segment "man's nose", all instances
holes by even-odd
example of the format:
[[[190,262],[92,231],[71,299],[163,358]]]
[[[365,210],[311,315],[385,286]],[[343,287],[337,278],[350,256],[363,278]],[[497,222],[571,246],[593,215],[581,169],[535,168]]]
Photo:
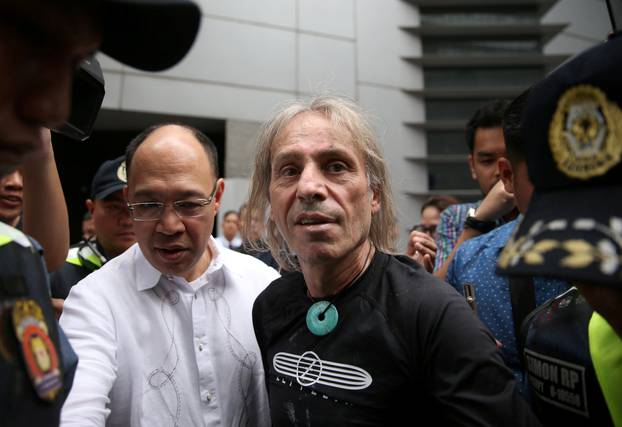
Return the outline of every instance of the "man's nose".
[[[121,210],[118,216],[118,221],[121,226],[130,227],[132,226],[133,222],[129,209],[124,209],[122,210]]]
[[[318,200],[322,200],[326,198],[326,186],[325,177],[320,168],[316,166],[306,166],[303,170],[297,184],[297,197],[303,200],[309,201]]]
[[[171,235],[185,231],[185,227],[183,222],[173,207],[169,205],[165,205],[162,212],[160,219],[157,221],[156,230],[157,231],[163,234]]]
[[[20,172],[16,170],[10,174],[4,177],[3,182],[4,187],[8,190],[13,191],[23,191],[23,181],[22,176]]]
[[[498,180],[501,177],[499,165],[499,161],[497,160],[495,163],[494,177]]]

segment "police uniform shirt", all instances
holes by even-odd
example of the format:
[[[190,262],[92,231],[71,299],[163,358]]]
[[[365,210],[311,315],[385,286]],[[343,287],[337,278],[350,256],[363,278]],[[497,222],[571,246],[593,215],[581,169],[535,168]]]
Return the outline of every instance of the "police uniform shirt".
[[[58,325],[51,305],[46,271],[39,247],[21,232],[0,222],[0,425],[5,426],[58,426],[61,407],[71,387],[77,363],[77,357]],[[13,311],[23,303],[38,307],[34,316],[21,318],[25,326],[30,326],[47,331],[44,335],[31,335],[37,342],[48,346],[47,355],[42,353],[33,345],[29,347],[18,340]],[[44,370],[57,365],[62,377],[62,389],[52,398],[42,399],[28,373],[28,366]],[[42,372],[38,386],[44,387],[49,376]],[[50,350],[52,345],[57,357],[56,362]]]
[[[66,260],[60,268],[54,272],[50,274],[51,290],[51,295],[55,298],[66,299],[72,287],[85,277],[105,264],[107,260],[105,256],[105,252],[99,243],[95,239],[90,241],[82,241],[70,249]]]
[[[378,252],[362,277],[331,300],[338,311],[338,322],[333,331],[323,336],[313,335],[307,326],[306,315],[313,302],[308,295],[302,273],[290,273],[275,281],[257,298],[253,310],[253,323],[265,366],[273,426],[387,426],[412,425],[426,419],[437,425],[467,425],[494,426],[539,425],[518,393],[512,373],[504,364],[489,332],[473,314],[463,299],[452,288],[427,273],[408,257],[397,257]]]
[[[524,357],[534,410],[542,422],[548,426],[613,426],[607,407],[592,364],[590,355],[588,326],[593,313],[592,309],[575,287],[535,310],[525,321],[523,328],[525,336]]]

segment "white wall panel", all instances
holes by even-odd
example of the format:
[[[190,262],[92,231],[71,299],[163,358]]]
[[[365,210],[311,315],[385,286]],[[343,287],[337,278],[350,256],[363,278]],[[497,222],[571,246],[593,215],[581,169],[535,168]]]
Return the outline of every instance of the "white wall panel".
[[[304,34],[300,34],[299,43],[299,79],[298,90],[305,93],[316,93],[328,90],[352,97],[356,97],[355,56],[355,43],[331,38]]]
[[[96,58],[100,64],[102,70],[113,71],[122,71],[126,68],[123,64],[100,52],[96,54]]]
[[[225,165],[225,177],[241,177],[248,178],[251,173],[253,163],[257,137],[260,129],[261,123],[257,122],[234,120],[226,120],[226,126]]]
[[[217,234],[222,236],[222,231],[221,226],[223,218],[225,212],[232,210],[239,211],[240,206],[244,203],[248,196],[249,180],[248,178],[225,178],[225,189],[221,201],[220,208],[218,212],[218,227]]]
[[[294,29],[296,20],[296,0],[200,0],[198,2],[204,14],[228,17],[232,19],[245,20],[259,23],[289,27]]]
[[[218,82],[271,89],[295,91],[295,32],[223,20],[206,18],[202,29],[194,46],[189,54],[181,63],[165,73],[165,75],[179,78],[203,80],[212,83]]]
[[[573,54],[581,52],[591,47],[597,43],[597,41],[587,39],[566,33],[561,33],[549,42],[543,51],[547,54]]]
[[[586,49],[600,41],[605,40],[607,35],[611,30],[611,25],[609,19],[605,0],[560,0],[543,18],[542,23],[570,23],[563,32],[551,40],[544,49],[546,54],[563,53],[574,54]]]
[[[403,250],[405,246],[407,231],[418,220],[421,201],[405,193],[409,191],[427,191],[427,171],[423,164],[419,164],[405,159],[409,154],[422,149],[426,139],[416,139],[420,135],[403,125],[403,121],[410,116],[420,115],[422,106],[418,100],[413,102],[413,98],[398,89],[359,85],[360,104],[375,118],[375,128],[390,171],[393,193],[397,208],[400,239],[399,249]]]
[[[121,106],[121,82],[124,77],[120,73],[112,71],[104,71],[105,89],[105,96],[102,104],[102,108],[117,109]]]
[[[355,38],[354,23],[354,0],[299,0],[299,29],[303,31],[309,31],[350,38]]]
[[[408,170],[401,170],[398,166],[405,156],[415,156],[422,153],[426,141],[421,133],[415,132],[403,124],[408,119],[422,114],[423,104],[420,100],[414,98],[397,89],[391,89],[360,85],[359,90],[359,102],[374,119],[374,125],[384,152],[388,160],[393,163],[390,168],[397,176],[404,177],[409,175]],[[408,184],[408,189],[415,190],[427,190],[427,181],[418,183],[416,188],[412,188],[411,183]],[[397,188],[402,187],[398,181]]]
[[[229,118],[254,121],[262,121],[268,118],[271,111],[279,104],[292,97],[282,93],[209,84],[200,84],[195,82],[179,81],[146,76],[126,76],[122,101],[122,109],[138,111],[153,112],[215,118]]]
[[[401,30],[399,26],[416,26],[419,22],[418,10],[413,6],[403,1],[397,0],[358,0],[356,8],[358,79],[362,82],[393,86],[397,87],[418,88],[422,87],[422,74],[418,68],[402,60],[402,56],[421,56],[421,47],[419,39]]]

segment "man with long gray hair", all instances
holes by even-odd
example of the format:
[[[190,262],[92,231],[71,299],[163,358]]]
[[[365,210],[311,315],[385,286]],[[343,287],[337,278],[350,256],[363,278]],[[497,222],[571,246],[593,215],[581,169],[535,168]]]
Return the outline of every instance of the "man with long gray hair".
[[[259,141],[247,212],[266,211],[268,233],[265,242],[283,268],[292,272],[275,281],[254,301],[253,321],[264,364],[273,425],[342,426],[364,425],[373,426],[412,424],[414,413],[418,419],[433,419],[437,425],[537,425],[535,418],[517,393],[512,373],[505,367],[490,333],[473,315],[465,301],[446,284],[430,275],[409,257],[392,255],[395,219],[390,182],[384,160],[369,122],[354,103],[339,98],[319,97],[307,103],[295,102],[285,107],[263,126]]]

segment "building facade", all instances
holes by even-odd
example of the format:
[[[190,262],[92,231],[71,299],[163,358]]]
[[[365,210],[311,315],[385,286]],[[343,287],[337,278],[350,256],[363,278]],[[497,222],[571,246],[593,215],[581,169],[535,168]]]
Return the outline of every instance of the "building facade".
[[[471,197],[478,195],[472,189],[455,184],[469,181],[459,175],[466,149],[460,146],[460,123],[481,100],[491,96],[512,95],[536,80],[547,66],[604,38],[610,28],[604,0],[518,1],[452,1],[461,4],[480,3],[479,9],[466,8],[453,16],[438,5],[453,3],[449,0],[199,0],[203,15],[202,26],[195,45],[180,64],[162,73],[143,73],[99,55],[106,81],[106,98],[91,142],[70,148],[54,143],[72,215],[80,218],[79,205],[89,182],[76,183],[61,166],[69,158],[66,150],[90,159],[75,170],[90,179],[99,162],[120,154],[130,139],[146,126],[163,121],[182,121],[200,128],[215,140],[221,155],[221,175],[225,177],[226,187],[222,211],[239,208],[246,197],[256,134],[261,122],[281,103],[294,98],[328,92],[352,97],[371,113],[391,171],[403,246],[408,228],[419,220],[419,207],[427,194],[440,191]],[[454,59],[454,72],[441,66],[443,54],[454,52],[494,56],[496,66],[518,50],[536,61],[518,65],[525,72],[508,72],[503,83],[477,76],[473,63],[463,70],[464,60]],[[515,14],[484,13],[486,4],[507,3],[542,5],[539,13]],[[483,36],[484,43],[474,43],[460,37],[461,30],[476,38]],[[174,37],[175,28],[162,28]],[[478,85],[468,82],[471,78],[480,79]]]

